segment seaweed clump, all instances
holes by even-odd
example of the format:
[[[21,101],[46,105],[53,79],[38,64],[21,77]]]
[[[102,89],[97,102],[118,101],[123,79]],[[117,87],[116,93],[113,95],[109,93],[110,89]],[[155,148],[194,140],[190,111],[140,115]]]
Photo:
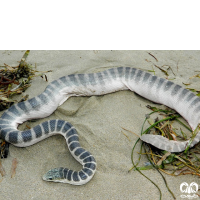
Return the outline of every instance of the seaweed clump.
[[[29,86],[30,88],[32,78],[36,76],[43,76],[44,75],[47,81],[46,75],[43,73],[47,73],[45,72],[41,72],[36,70],[36,66],[27,63],[26,60],[31,50],[27,50],[24,54],[18,66],[12,67],[4,63],[4,66],[0,66],[0,68],[4,68],[0,70],[0,111],[2,111],[9,108],[13,103],[17,102],[18,101],[12,99],[13,96],[17,94],[22,94]],[[27,100],[28,96],[23,96],[20,101],[18,102]],[[41,73],[36,75],[36,71],[37,72]],[[51,71],[46,71],[49,72]]]
[[[51,72],[50,70],[45,72],[37,71],[36,69],[36,65],[34,66],[26,62],[26,60],[31,50],[27,50],[19,62],[19,65],[13,67],[8,65],[4,63],[4,66],[0,66],[0,111],[6,110],[7,109],[15,103],[18,102],[24,101],[28,99],[28,95],[22,96],[22,98],[18,101],[13,99],[13,96],[18,94],[22,94],[27,88],[31,86],[31,81],[33,77],[40,76],[43,78],[44,75],[46,81],[47,81],[47,77],[44,73]],[[3,142],[0,142],[0,158],[6,158],[8,154],[9,145],[10,144],[5,141],[1,141]],[[1,171],[0,169],[0,173],[2,174]]]

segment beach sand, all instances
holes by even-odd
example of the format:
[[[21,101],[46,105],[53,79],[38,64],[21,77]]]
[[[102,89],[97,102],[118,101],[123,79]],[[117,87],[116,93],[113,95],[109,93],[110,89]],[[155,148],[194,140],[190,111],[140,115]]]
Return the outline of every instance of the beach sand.
[[[91,181],[85,185],[80,186],[76,186],[60,183],[46,182],[42,180],[42,177],[49,169],[59,167],[65,167],[77,170],[81,170],[81,165],[72,157],[67,148],[64,138],[59,135],[53,136],[32,146],[24,148],[20,148],[10,145],[10,152],[8,158],[2,160],[2,164],[6,171],[6,175],[0,183],[0,199],[11,200],[18,200],[35,199],[39,200],[74,199],[108,199],[132,199],[136,200],[151,199],[159,199],[159,191],[153,184],[136,171],[127,172],[132,167],[131,158],[131,151],[134,144],[138,137],[131,133],[122,129],[123,127],[139,135],[146,114],[151,112],[145,105],[151,105],[155,106],[155,104],[145,99],[130,91],[120,91],[114,93],[100,96],[84,97],[71,97],[50,116],[44,119],[37,120],[36,122],[26,122],[19,127],[22,129],[27,125],[32,127],[48,119],[62,119],[68,121],[74,125],[79,133],[81,145],[93,154],[97,162],[97,170],[95,175]],[[35,78],[25,94],[29,94],[29,98],[36,96],[44,90],[48,83],[62,76],[77,73],[89,73],[98,72],[109,68],[122,66],[133,67],[145,70],[155,70],[155,74],[161,77],[167,77],[158,68],[154,67],[153,63],[159,66],[170,66],[174,73],[169,69],[169,79],[174,79],[173,81],[181,85],[189,80],[190,77],[200,72],[194,72],[200,70],[200,51],[31,51],[26,62],[33,64],[37,63],[37,69],[41,71],[53,70],[53,72],[47,73],[48,82],[39,77]],[[188,175],[177,177],[170,176],[163,174],[167,181],[170,188],[178,199],[181,199],[180,183],[185,182],[189,183],[194,182],[199,183],[197,176]],[[162,192],[162,199],[173,199],[171,195],[168,191],[162,178],[156,170],[147,170],[142,172],[156,183],[160,188]],[[25,51],[0,51],[0,64],[17,65]],[[11,167],[13,158],[17,158],[18,162],[15,178],[11,178]],[[199,78],[191,79],[190,87],[199,89]],[[134,157],[136,161],[138,157],[139,146],[135,150]],[[148,160],[143,156],[140,166],[143,166]],[[149,54],[149,52],[156,57],[158,61]],[[129,137],[127,138],[123,133],[123,132]]]

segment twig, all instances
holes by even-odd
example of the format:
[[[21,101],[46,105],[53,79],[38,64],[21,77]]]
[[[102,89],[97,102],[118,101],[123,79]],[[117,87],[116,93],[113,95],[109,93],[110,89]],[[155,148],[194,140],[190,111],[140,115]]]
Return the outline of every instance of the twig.
[[[149,55],[152,56],[158,63],[158,60],[155,56],[148,52]]]

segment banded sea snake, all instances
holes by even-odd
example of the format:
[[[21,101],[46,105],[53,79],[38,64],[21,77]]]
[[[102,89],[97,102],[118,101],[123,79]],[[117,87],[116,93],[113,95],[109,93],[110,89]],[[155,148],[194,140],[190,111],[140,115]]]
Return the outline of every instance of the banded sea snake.
[[[75,159],[83,165],[82,171],[74,171],[62,167],[49,170],[43,177],[43,180],[49,181],[69,183],[69,184],[80,185],[87,183],[94,175],[96,168],[96,162],[93,156],[87,151],[80,146],[77,131],[70,123],[62,120],[50,120],[42,123],[28,130],[20,131],[17,128],[18,125],[30,119],[43,118],[53,113],[57,107],[67,100],[70,96],[83,96],[102,95],[122,90],[130,90],[154,102],[162,104],[174,109],[186,119],[193,130],[195,129],[200,120],[200,99],[194,94],[188,90],[168,80],[154,76],[148,73],[138,69],[127,67],[120,67],[116,68],[112,68],[98,73],[82,74],[74,74],[62,77],[50,83],[43,92],[39,95],[26,101],[18,103],[14,105],[4,112],[0,119],[0,138],[1,138],[14,145],[20,147],[24,147],[32,145],[52,135],[59,134],[63,135],[65,137],[69,150]],[[142,140],[155,146],[158,148],[172,152],[180,152],[184,150],[188,141],[181,142],[169,140],[161,136],[148,135],[146,134],[140,137]],[[190,148],[200,141],[200,131],[193,141]]]

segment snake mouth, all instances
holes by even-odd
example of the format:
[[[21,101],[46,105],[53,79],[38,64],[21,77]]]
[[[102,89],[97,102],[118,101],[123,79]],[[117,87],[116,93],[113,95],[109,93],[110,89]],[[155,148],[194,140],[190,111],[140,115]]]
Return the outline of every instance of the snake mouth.
[[[47,174],[43,175],[42,179],[45,181],[53,181],[53,179],[49,177],[48,177],[45,175]]]
[[[45,181],[49,181],[60,182],[61,176],[60,171],[62,171],[62,168],[57,168],[49,170],[46,174],[43,175],[42,179]]]

